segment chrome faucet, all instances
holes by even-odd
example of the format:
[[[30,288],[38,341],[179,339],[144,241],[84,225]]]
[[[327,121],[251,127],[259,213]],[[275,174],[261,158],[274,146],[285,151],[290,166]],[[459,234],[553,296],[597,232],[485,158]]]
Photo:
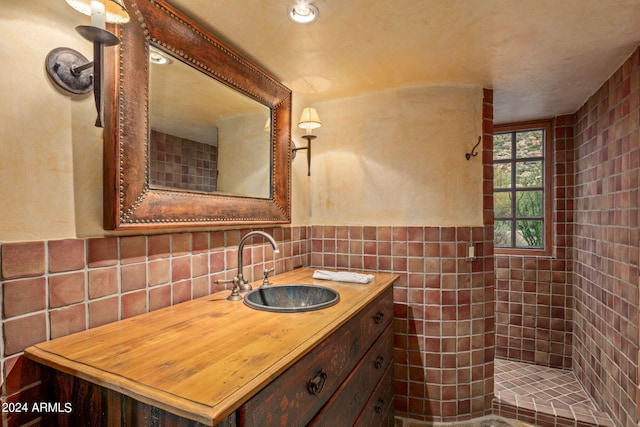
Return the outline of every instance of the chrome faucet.
[[[238,271],[236,277],[231,280],[216,280],[215,283],[233,283],[232,294],[226,299],[231,300],[242,300],[241,292],[245,292],[250,290],[253,288],[243,276],[243,250],[245,245],[248,240],[256,236],[260,236],[266,239],[272,246],[274,254],[279,252],[276,242],[272,236],[262,231],[252,231],[244,236],[240,241],[238,248]]]

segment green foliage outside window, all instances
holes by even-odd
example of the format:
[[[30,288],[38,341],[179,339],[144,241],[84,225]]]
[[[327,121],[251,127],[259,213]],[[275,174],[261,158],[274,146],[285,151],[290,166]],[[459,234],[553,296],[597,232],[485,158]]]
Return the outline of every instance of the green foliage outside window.
[[[529,248],[541,249],[544,245],[544,160],[543,156],[544,138],[544,130],[540,129],[499,133],[494,135],[494,245],[498,247]]]

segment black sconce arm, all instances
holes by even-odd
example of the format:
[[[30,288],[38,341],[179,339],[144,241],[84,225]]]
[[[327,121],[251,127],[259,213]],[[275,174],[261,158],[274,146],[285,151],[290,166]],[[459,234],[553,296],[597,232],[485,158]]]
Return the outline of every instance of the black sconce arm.
[[[311,153],[311,141],[317,137],[314,135],[306,134],[301,137],[307,140],[307,146],[305,147],[296,147],[292,148],[292,151],[295,158],[295,153],[299,150],[307,150],[308,175],[306,176],[310,176]]]
[[[83,25],[76,27],[76,31],[86,39],[93,42],[93,50],[94,60],[90,61],[78,52],[72,49],[63,47],[54,49],[47,55],[46,62],[47,71],[53,82],[66,92],[78,95],[86,94],[93,90],[97,114],[95,127],[102,127],[102,73],[103,51],[104,46],[113,46],[120,43],[118,37],[106,30],[92,26]]]

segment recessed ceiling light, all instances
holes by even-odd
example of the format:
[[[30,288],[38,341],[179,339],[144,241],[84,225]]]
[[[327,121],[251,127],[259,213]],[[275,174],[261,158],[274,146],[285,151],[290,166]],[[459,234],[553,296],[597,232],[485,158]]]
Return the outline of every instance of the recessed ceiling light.
[[[300,1],[302,2],[298,2],[291,7],[289,11],[289,18],[297,23],[306,24],[314,22],[317,19],[319,12],[316,6],[310,3],[304,2]]]
[[[164,65],[168,64],[172,62],[167,55],[160,51],[160,50],[150,46],[149,61],[150,63],[156,65]]]

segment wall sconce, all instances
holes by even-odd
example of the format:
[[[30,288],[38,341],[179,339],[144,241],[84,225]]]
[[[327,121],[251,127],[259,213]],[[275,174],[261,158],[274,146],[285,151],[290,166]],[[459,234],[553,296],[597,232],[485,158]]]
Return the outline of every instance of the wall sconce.
[[[120,43],[118,37],[105,29],[106,23],[124,24],[130,19],[122,0],[65,0],[71,7],[80,12],[91,17],[91,25],[76,26],[76,31],[83,37],[93,43],[93,61],[89,61],[80,53],[72,49],[63,47],[54,49],[47,55],[45,65],[50,78],[61,88],[71,94],[88,94],[93,88],[97,114],[95,126],[102,127],[102,112],[101,89],[103,46],[115,46]]]
[[[320,127],[321,123],[317,112],[314,108],[308,107],[303,110],[298,126],[307,132],[301,137],[307,140],[307,147],[296,147],[292,148],[294,158],[298,150],[307,150],[308,176],[310,176],[311,152],[311,141],[317,137],[312,134],[312,130]]]

